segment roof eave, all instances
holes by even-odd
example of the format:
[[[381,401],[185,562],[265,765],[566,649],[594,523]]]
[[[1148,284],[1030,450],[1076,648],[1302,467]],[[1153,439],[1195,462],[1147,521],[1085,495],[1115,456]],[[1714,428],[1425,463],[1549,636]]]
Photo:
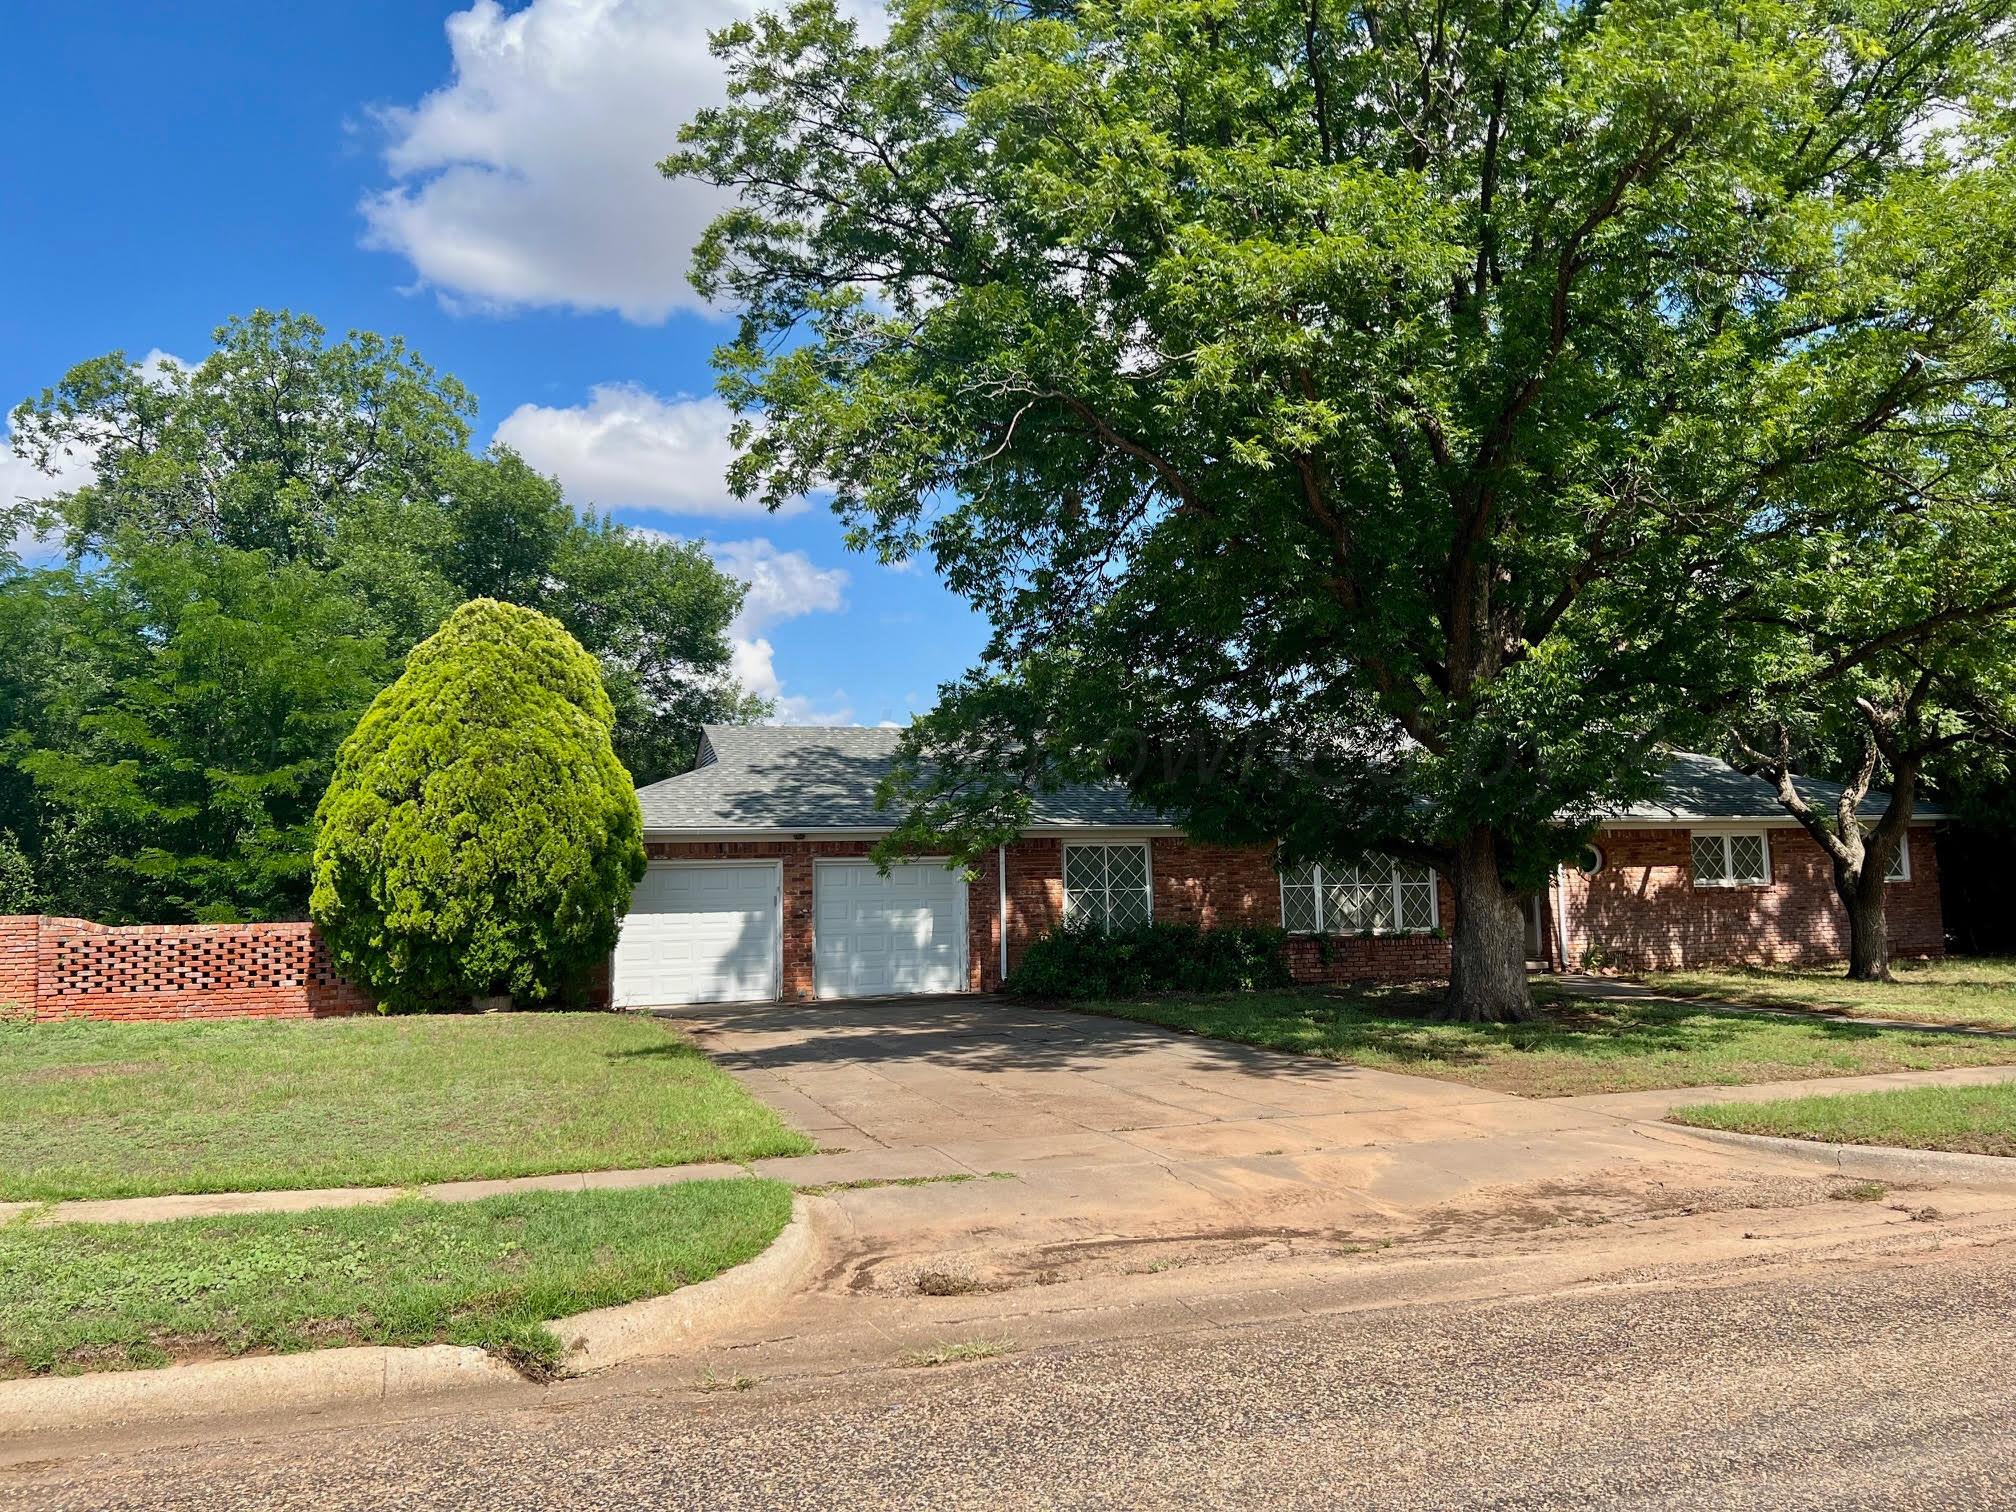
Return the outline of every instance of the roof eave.
[[[643,833],[647,841],[676,842],[782,841],[834,841],[879,840],[893,832],[893,826],[871,827],[819,826],[662,827],[646,824]],[[1083,834],[1114,838],[1180,836],[1184,833],[1179,826],[1163,824],[1117,824],[1077,823],[1030,825],[1019,831],[1020,838],[1051,838]]]

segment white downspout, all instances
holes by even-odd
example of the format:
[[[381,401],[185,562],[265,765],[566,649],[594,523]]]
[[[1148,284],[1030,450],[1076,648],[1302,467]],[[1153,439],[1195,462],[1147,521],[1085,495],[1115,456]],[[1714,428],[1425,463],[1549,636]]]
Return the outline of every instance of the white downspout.
[[[999,937],[999,979],[1005,982],[1008,972],[1008,924],[1006,874],[1006,848],[1005,843],[997,847],[997,918]]]
[[[1561,971],[1565,973],[1569,970],[1568,955],[1568,909],[1564,868],[1558,861],[1555,871],[1556,925],[1556,953]]]

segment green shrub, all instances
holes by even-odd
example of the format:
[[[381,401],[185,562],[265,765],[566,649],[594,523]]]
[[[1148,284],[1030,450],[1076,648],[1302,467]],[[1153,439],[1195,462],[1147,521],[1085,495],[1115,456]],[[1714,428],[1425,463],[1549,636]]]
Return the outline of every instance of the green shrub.
[[[1188,923],[1157,923],[1110,930],[1059,928],[1033,943],[1004,987],[1008,992],[1029,998],[1108,999],[1158,992],[1250,991],[1291,985],[1285,954],[1286,933],[1275,927],[1245,927],[1205,930]]]
[[[400,1010],[465,1006],[472,998],[505,993],[523,1004],[578,1000],[587,977],[613,950],[621,915],[645,866],[641,815],[632,782],[612,750],[613,711],[594,661],[556,621],[534,611],[481,598],[465,604],[410,654],[401,677],[378,696],[340,750],[334,778],[321,803],[310,907],[340,971]]]
[[[41,907],[41,899],[32,865],[9,830],[0,829],[0,915],[38,913]]]

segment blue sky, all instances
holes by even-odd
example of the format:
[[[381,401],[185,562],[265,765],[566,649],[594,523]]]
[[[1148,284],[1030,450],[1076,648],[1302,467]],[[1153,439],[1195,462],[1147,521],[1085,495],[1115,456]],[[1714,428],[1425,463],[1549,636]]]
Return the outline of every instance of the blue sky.
[[[726,324],[699,307],[684,278],[687,249],[715,206],[700,187],[668,184],[653,169],[690,110],[719,96],[702,32],[743,12],[736,0],[532,0],[515,4],[358,0],[322,7],[211,0],[198,5],[13,0],[0,53],[0,122],[8,142],[7,235],[0,240],[0,407],[8,408],[82,359],[116,349],[200,359],[224,317],[260,306],[307,311],[330,327],[396,333],[479,396],[478,445],[500,435],[566,484],[572,498],[629,522],[707,541],[753,588],[737,638],[744,677],[800,722],[901,722],[977,656],[985,627],[920,564],[898,572],[845,550],[838,522],[819,504],[779,517],[732,501],[719,480],[728,452],[707,358]],[[0,461],[0,490],[17,495],[53,487],[13,461]]]

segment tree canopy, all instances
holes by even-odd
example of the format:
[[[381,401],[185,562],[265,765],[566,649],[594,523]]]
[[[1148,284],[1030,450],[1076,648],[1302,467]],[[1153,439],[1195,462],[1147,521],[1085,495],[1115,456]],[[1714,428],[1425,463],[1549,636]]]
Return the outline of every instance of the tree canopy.
[[[462,1006],[474,998],[507,993],[524,1004],[579,998],[590,974],[614,950],[619,920],[645,867],[640,804],[610,741],[616,717],[594,661],[555,619],[494,600],[472,600],[409,654],[401,677],[376,698],[340,749],[336,772],[319,807],[311,909],[340,971],[398,1009]]]
[[[260,311],[224,325],[203,363],[142,368],[116,353],[82,363],[12,415],[16,450],[46,467],[67,450],[92,456],[92,482],[39,504],[0,503],[0,539],[39,527],[67,556],[56,566],[0,562],[0,827],[16,836],[50,908],[118,921],[298,917],[306,907],[314,811],[342,738],[412,648],[466,599],[495,596],[553,615],[596,659],[615,714],[614,750],[640,783],[684,768],[699,722],[753,718],[763,710],[730,676],[727,631],[743,593],[697,543],[672,543],[575,510],[557,485],[507,450],[468,451],[471,397],[396,341],[361,332],[333,340],[309,317]]]
[[[986,658],[910,736],[904,840],[974,849],[1017,828],[1033,786],[1112,773],[1206,834],[1334,855],[1383,850],[1443,866],[1458,894],[1452,1012],[1512,1017],[1525,1010],[1517,896],[1574,849],[1601,804],[1645,792],[1666,739],[1696,739],[1764,673],[1778,542],[1909,508],[1945,459],[2010,455],[2011,6],[1999,0],[1682,0],[1572,1],[1098,0],[1069,4],[899,0],[886,39],[866,42],[829,0],[805,0],[718,33],[730,101],[693,119],[664,171],[709,179],[737,196],[698,246],[693,281],[741,321],[719,356],[722,390],[747,416],[735,481],[770,502],[829,486],[860,543],[893,557],[924,549],[996,627]]]

